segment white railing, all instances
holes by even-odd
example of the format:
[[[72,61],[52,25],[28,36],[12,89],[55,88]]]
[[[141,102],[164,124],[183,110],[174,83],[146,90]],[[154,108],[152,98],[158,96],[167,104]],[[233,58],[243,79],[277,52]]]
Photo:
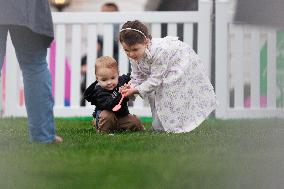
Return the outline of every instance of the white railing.
[[[216,117],[225,119],[232,118],[252,118],[275,117],[284,117],[283,100],[283,87],[284,79],[283,70],[276,70],[278,51],[276,41],[276,30],[264,28],[260,28],[249,26],[232,24],[232,16],[228,12],[228,2],[219,0],[216,5],[216,91],[220,104],[216,112]],[[263,88],[267,82],[267,90],[263,92]],[[268,64],[261,67],[261,61]],[[267,57],[261,57],[267,53]],[[278,64],[284,64],[284,62],[278,62]],[[247,91],[245,86],[249,86]],[[275,81],[278,76],[278,82]]]
[[[183,40],[192,46],[193,42],[193,24],[197,22],[198,28],[198,46],[197,51],[207,68],[208,73],[210,73],[210,55],[211,57],[210,40],[211,33],[210,24],[211,3],[207,0],[200,1],[199,11],[175,12],[140,12],[136,13],[128,12],[106,13],[53,13],[53,17],[55,30],[55,42],[49,52],[48,60],[50,67],[55,65],[53,76],[53,85],[55,105],[54,108],[55,116],[59,117],[78,116],[90,116],[94,107],[87,103],[85,107],[80,106],[80,63],[82,55],[86,53],[88,58],[87,61],[87,86],[95,80],[94,71],[94,64],[97,57],[96,45],[99,33],[102,31],[103,40],[103,55],[108,55],[113,56],[113,36],[114,26],[118,24],[120,25],[124,23],[128,20],[138,19],[148,24],[153,37],[161,37],[161,27],[162,23],[167,23],[167,35],[177,36],[177,24],[183,23]],[[6,79],[5,100],[3,104],[4,110],[4,116],[26,116],[24,104],[19,103],[22,89],[22,81],[21,76],[13,48],[10,40],[8,40],[8,44],[6,56],[6,73]],[[131,112],[139,116],[151,116],[149,107],[140,98],[135,100],[134,104],[130,109]],[[119,66],[121,74],[129,72],[129,64],[126,56],[119,46]],[[70,106],[65,106],[64,102],[66,95],[66,65],[70,71]]]

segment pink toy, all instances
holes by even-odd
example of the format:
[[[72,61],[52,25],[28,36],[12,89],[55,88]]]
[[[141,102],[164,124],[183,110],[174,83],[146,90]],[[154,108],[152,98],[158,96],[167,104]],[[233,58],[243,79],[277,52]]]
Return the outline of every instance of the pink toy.
[[[121,104],[124,98],[124,97],[123,93],[122,96],[118,104],[114,107],[113,107],[112,111],[117,111],[121,108]]]

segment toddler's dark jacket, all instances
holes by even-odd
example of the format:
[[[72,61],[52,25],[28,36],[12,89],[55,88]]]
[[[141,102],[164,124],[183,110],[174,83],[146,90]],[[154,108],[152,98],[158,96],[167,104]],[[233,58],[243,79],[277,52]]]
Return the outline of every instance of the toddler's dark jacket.
[[[98,81],[96,81],[89,86],[84,93],[84,99],[85,99],[93,105],[97,106],[93,115],[95,117],[97,111],[107,110],[111,111],[114,106],[118,104],[122,96],[119,92],[119,88],[130,81],[130,74],[128,74],[126,75],[119,76],[118,83],[118,85],[112,90],[107,90],[102,88],[98,83]],[[121,109],[114,113],[118,117],[123,117],[129,114],[128,106],[127,104],[128,98],[124,98],[124,99],[121,104]]]

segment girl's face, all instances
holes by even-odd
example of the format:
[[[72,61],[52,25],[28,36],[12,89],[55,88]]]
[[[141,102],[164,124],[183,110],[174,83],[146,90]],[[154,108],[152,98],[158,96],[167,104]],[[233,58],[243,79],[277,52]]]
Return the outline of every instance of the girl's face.
[[[117,86],[118,82],[118,76],[119,78],[118,70],[114,68],[101,68],[97,71],[96,76],[96,78],[98,82],[101,87],[107,90],[112,90]]]
[[[142,44],[139,43],[131,46],[128,46],[126,43],[122,42],[122,46],[124,50],[129,58],[134,60],[137,61],[143,58],[145,51],[147,47],[148,41]]]

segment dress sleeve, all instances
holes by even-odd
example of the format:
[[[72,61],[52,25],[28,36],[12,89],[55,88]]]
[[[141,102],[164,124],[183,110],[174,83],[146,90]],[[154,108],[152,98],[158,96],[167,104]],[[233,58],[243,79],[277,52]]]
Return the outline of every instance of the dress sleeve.
[[[157,50],[154,57],[150,60],[151,62],[151,72],[148,78],[136,87],[136,88],[143,99],[144,98],[146,97],[160,85],[161,85],[163,78],[167,70],[168,65],[170,60],[171,55],[172,57],[172,53],[170,50],[160,47],[162,48],[157,49]]]
[[[95,100],[95,87],[97,83],[98,82],[96,82],[92,83],[84,92],[83,95],[84,99],[88,101],[89,103],[90,101],[93,106],[95,102],[94,98]]]
[[[135,87],[136,87],[142,83],[146,80],[146,76],[140,71],[136,63],[131,63],[131,84]]]

